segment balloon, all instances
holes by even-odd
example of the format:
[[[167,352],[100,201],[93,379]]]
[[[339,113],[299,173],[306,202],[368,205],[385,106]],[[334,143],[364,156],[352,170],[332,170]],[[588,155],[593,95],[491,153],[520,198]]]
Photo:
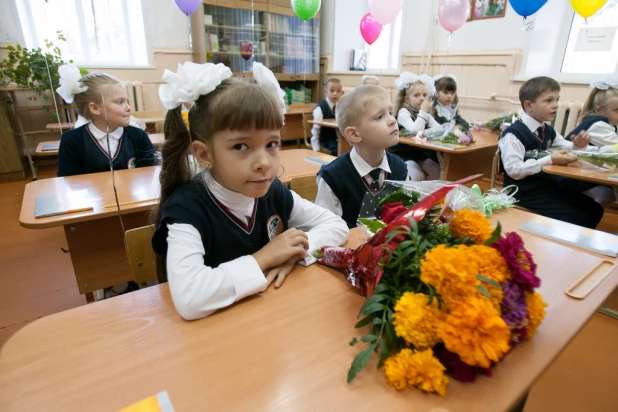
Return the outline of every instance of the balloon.
[[[251,59],[251,58],[253,54],[253,46],[251,42],[247,41],[242,41],[240,45],[240,54],[243,59],[247,60]]]
[[[438,13],[438,19],[443,28],[452,33],[458,29],[469,19],[471,6],[469,0],[441,0],[439,4]]]
[[[547,0],[512,0],[509,2],[517,14],[521,15],[525,18],[535,13],[544,6]]]
[[[397,16],[401,10],[403,5],[403,0],[372,0],[369,6],[369,11],[376,21],[383,25],[391,23]]]
[[[382,25],[375,20],[371,14],[367,13],[361,20],[360,25],[360,30],[363,37],[366,42],[370,45],[374,43],[379,37],[381,33],[382,29]]]
[[[301,19],[306,21],[312,19],[318,12],[320,8],[321,4],[321,0],[291,0],[291,6],[295,14]]]
[[[178,8],[184,13],[188,16],[194,12],[201,6],[202,2],[201,0],[174,0],[175,3]]]
[[[593,15],[604,6],[607,0],[570,0],[571,4],[576,13],[586,19]]]

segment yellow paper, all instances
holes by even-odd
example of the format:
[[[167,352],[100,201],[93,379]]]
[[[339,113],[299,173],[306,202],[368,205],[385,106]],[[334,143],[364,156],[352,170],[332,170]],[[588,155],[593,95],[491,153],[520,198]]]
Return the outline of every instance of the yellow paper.
[[[156,395],[147,398],[133,404],[123,409],[118,412],[173,412],[173,408],[170,401],[166,391],[162,391]]]

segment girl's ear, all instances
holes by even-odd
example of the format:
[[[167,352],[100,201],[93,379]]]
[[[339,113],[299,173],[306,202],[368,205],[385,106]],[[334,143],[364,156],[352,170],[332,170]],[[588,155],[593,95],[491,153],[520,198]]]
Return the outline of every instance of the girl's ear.
[[[99,116],[102,114],[102,111],[98,104],[94,103],[95,102],[90,102],[87,107],[87,109],[90,113],[94,115]]]
[[[194,157],[201,166],[206,169],[211,169],[214,164],[214,157],[212,154],[212,150],[204,142],[197,140],[191,142],[191,146]]]

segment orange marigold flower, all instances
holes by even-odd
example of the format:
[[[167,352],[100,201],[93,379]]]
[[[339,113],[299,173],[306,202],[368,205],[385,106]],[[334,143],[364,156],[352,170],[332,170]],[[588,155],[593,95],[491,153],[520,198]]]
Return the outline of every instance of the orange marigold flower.
[[[408,380],[407,377],[410,363],[410,359],[412,356],[412,351],[409,349],[403,349],[396,355],[389,357],[384,363],[383,370],[384,368],[385,378],[387,383],[399,390],[406,388]]]
[[[487,246],[475,245],[470,247],[471,260],[475,258],[479,274],[501,285],[507,282],[511,277],[508,265],[506,261],[498,250]],[[492,297],[492,301],[499,306],[503,296],[503,292],[502,287],[496,287],[484,282],[479,282],[485,287]]]
[[[429,298],[427,295],[410,292],[406,292],[401,297],[395,306],[395,312],[393,315],[393,323],[396,334],[404,339],[418,350],[421,350],[432,347],[439,342],[437,331],[438,325],[442,320],[444,315],[438,308],[438,304],[437,299],[433,299],[431,305],[428,305]]]
[[[425,283],[435,288],[445,302],[454,301],[459,297],[472,296],[478,292],[476,286],[478,281],[476,276],[478,272],[477,268],[476,259],[471,260],[469,249],[466,245],[461,245],[452,248],[448,248],[444,245],[439,245],[426,253],[425,257],[421,261],[421,280]]]
[[[538,327],[542,322],[545,316],[545,307],[548,307],[547,303],[543,301],[542,297],[539,293],[535,292],[531,293],[527,292],[526,295],[527,313],[528,323],[526,327],[526,338],[531,338],[536,332]]]
[[[509,343],[511,334],[507,325],[496,308],[492,304],[490,300],[482,297],[469,297],[464,301],[460,301],[445,318],[444,322],[439,327],[438,334],[449,351],[458,354],[463,362],[469,365],[489,368],[492,362],[498,362],[510,348]]]
[[[451,233],[454,237],[461,238],[468,237],[473,239],[476,243],[481,245],[490,238],[493,232],[490,226],[490,222],[478,211],[473,211],[465,209],[455,211],[453,219],[449,222],[449,228]]]
[[[391,357],[386,360],[384,366],[385,377],[388,384],[399,390],[403,389],[407,386],[411,388],[417,388],[427,392],[437,392],[444,397],[448,383],[448,377],[444,374],[445,368],[434,355],[432,350],[418,351],[414,352],[409,349],[403,349],[398,354]]]

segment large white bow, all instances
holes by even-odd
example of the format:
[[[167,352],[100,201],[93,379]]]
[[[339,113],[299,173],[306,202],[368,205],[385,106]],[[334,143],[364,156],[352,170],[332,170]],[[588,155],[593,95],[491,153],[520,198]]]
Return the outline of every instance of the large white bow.
[[[86,91],[88,87],[84,85],[79,81],[82,76],[78,66],[74,64],[64,64],[58,68],[60,86],[55,90],[68,104],[72,103],[76,94]]]
[[[435,84],[434,79],[426,74],[417,75],[414,73],[407,71],[401,73],[399,77],[395,80],[394,84],[396,89],[401,90],[407,90],[413,83],[421,82],[426,85],[428,91],[428,95],[433,95],[435,92]]]
[[[284,117],[286,110],[285,100],[286,94],[280,87],[279,83],[275,77],[272,71],[259,62],[253,62],[253,73],[255,81],[261,86],[268,90],[271,94],[277,98],[279,104],[282,117]]]
[[[592,82],[591,81],[590,87],[592,88],[596,88],[600,90],[608,90],[609,88],[618,89],[618,78],[606,78],[602,79],[599,79]]]
[[[210,63],[198,64],[191,62],[186,62],[183,64],[178,64],[177,74],[166,69],[161,79],[168,84],[162,84],[159,89],[159,96],[166,109],[170,110],[174,109],[184,103],[191,102],[195,102],[201,95],[205,95],[213,91],[222,81],[231,77],[232,73],[230,69],[221,63],[217,64]]]

